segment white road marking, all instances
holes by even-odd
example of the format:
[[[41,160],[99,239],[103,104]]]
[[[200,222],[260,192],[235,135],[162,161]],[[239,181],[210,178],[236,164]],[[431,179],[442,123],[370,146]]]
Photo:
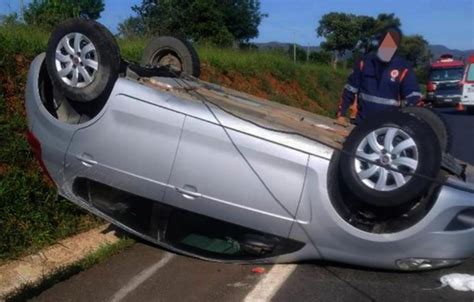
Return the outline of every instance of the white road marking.
[[[254,288],[244,299],[245,302],[253,302],[270,301],[284,283],[288,278],[294,271],[296,269],[296,265],[292,264],[293,265],[276,265],[272,267],[272,268]]]
[[[152,266],[144,270],[139,273],[134,277],[123,287],[119,291],[115,293],[111,300],[113,302],[118,302],[125,298],[127,295],[148,279],[157,271],[166,265],[175,255],[167,252],[164,257],[158,262]]]

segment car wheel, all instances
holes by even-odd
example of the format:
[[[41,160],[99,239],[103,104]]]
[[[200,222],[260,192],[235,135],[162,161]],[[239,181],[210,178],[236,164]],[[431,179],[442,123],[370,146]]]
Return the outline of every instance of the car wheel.
[[[419,198],[427,192],[431,183],[430,179],[436,178],[440,170],[441,156],[441,148],[437,138],[435,133],[428,124],[421,119],[413,115],[400,112],[386,112],[365,120],[352,131],[344,143],[340,163],[340,172],[345,183],[350,190],[365,203],[371,206],[388,208],[404,205]]]
[[[405,107],[400,111],[407,113],[415,115],[424,121],[432,128],[436,135],[439,141],[442,152],[449,152],[451,147],[452,137],[449,125],[447,123],[442,116],[438,114],[434,111],[426,108],[418,107]]]
[[[199,78],[200,74],[200,62],[198,54],[192,45],[187,40],[169,36],[160,36],[151,40],[144,51],[141,62],[143,66],[169,66],[174,72],[181,73],[183,72],[194,77]]]
[[[46,64],[49,75],[55,88],[73,101],[84,102],[91,102],[110,92],[118,76],[120,65],[120,56],[119,49],[111,33],[103,26],[95,21],[82,19],[70,19],[58,25],[51,35],[48,43],[46,57]]]
[[[466,111],[470,114],[474,114],[474,106],[466,106]]]

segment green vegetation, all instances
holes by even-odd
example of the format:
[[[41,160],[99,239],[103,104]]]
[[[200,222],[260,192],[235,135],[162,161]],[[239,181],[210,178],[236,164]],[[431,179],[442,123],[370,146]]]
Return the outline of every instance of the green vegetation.
[[[352,60],[362,54],[373,51],[380,34],[384,28],[391,27],[401,27],[401,20],[393,14],[380,14],[375,18],[370,16],[331,12],[322,16],[316,29],[317,35],[326,39],[321,45],[322,49],[333,52],[333,63],[336,66],[338,60],[348,52],[353,50]],[[428,66],[431,56],[428,43],[421,35],[412,35],[403,37],[400,47],[400,55],[408,60],[417,70],[418,75],[424,77],[422,72]]]
[[[49,33],[35,27],[12,23],[0,27],[0,106],[0,239],[0,261],[17,257],[32,252],[63,238],[98,225],[101,221],[67,201],[56,196],[55,190],[41,173],[25,139],[26,123],[23,101],[27,73],[31,60],[38,54],[45,51]],[[198,48],[202,63],[204,79],[208,80],[250,93],[256,94],[281,103],[324,114],[333,115],[347,72],[343,70],[335,71],[326,64],[304,63],[294,63],[284,52],[260,52],[253,50],[224,49],[201,44]],[[143,49],[147,42],[145,38],[118,39],[124,58],[134,61],[139,61]]]
[[[122,36],[126,37],[150,35],[162,35],[175,34],[199,42],[207,41],[222,46],[230,46],[234,41],[241,42],[246,42],[250,39],[258,36],[258,27],[261,21],[267,14],[260,13],[260,0],[163,0],[159,1],[153,0],[142,0],[141,5],[135,5],[131,8],[137,15],[129,18],[119,25],[119,31]]]
[[[67,279],[76,274],[104,261],[110,257],[117,254],[133,245],[135,241],[129,238],[121,239],[117,242],[109,245],[105,245],[101,247],[96,251],[88,255],[83,259],[69,266],[60,269],[52,275],[46,277],[37,284],[28,284],[9,297],[6,298],[6,301],[25,301],[31,299],[47,289],[58,283]]]
[[[25,156],[18,156],[25,164],[25,168],[17,162],[7,166],[7,170],[0,180],[0,260],[16,257],[35,251],[60,239],[79,232],[87,230],[100,224],[100,220],[90,215],[71,203],[63,199],[58,199],[54,190],[46,184],[36,165],[32,163],[32,159],[27,150],[22,148],[21,153]],[[16,138],[19,144],[25,144],[20,138]],[[26,167],[27,162],[32,166]]]
[[[23,100],[27,69],[32,58],[45,49],[48,35],[32,27],[20,26],[2,26],[0,30],[0,90],[0,236],[0,261],[20,256],[37,250],[56,241],[99,224],[99,219],[83,211],[69,202],[57,198],[55,191],[39,171],[38,165],[31,154],[25,138],[26,122]]]
[[[99,19],[101,13],[104,9],[104,0],[34,0],[29,3],[24,13],[25,22],[29,25],[38,26],[45,29],[50,30],[59,23],[66,19],[80,16],[81,15],[86,15],[92,19]]]
[[[39,53],[45,51],[47,40],[50,35],[46,32],[32,26],[13,24],[8,24],[0,27],[0,67],[3,73],[12,71],[11,68],[15,68],[14,55],[21,55],[29,59],[31,59]]]
[[[201,60],[210,66],[215,70],[217,75],[228,75],[236,72],[248,79],[260,79],[259,85],[261,89],[271,95],[270,99],[284,104],[298,107],[318,113],[334,116],[338,100],[347,76],[347,70],[342,69],[338,70],[333,70],[328,64],[306,63],[294,63],[288,56],[281,52],[261,52],[254,50],[222,49],[209,46],[200,46],[198,48]],[[277,80],[283,89],[293,89],[291,82],[296,82],[302,90],[308,102],[316,102],[323,110],[315,111],[304,105],[295,103],[290,92],[286,95],[272,87],[264,79],[268,75]],[[214,78],[208,79],[214,82],[221,83],[218,77]]]

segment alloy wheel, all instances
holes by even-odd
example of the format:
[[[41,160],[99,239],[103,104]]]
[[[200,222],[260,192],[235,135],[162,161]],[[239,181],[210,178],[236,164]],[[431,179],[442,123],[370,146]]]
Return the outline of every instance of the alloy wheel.
[[[419,155],[418,148],[414,140],[404,131],[395,127],[383,127],[375,130],[369,133],[361,142],[357,147],[356,156],[354,160],[355,169],[358,177],[365,185],[372,189],[379,191],[391,191],[399,188],[403,186],[411,179],[412,175],[417,169],[419,161]]]

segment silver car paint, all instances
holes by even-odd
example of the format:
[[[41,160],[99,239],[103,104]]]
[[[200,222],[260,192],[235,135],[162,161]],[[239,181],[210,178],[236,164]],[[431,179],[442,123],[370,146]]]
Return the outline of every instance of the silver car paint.
[[[461,210],[474,208],[474,194],[444,185],[434,206],[422,220],[408,229],[392,234],[375,234],[362,231],[345,222],[333,208],[327,188],[328,172],[332,150],[316,142],[296,136],[266,130],[238,119],[214,107],[219,123],[201,102],[182,99],[126,79],[118,80],[104,109],[90,121],[77,125],[70,125],[59,122],[43,108],[37,87],[39,70],[44,58],[43,53],[31,64],[27,88],[26,103],[29,128],[41,143],[43,160],[58,187],[60,194],[75,203],[137,235],[173,250],[174,248],[137,232],[105,215],[74,194],[71,187],[74,177],[84,175],[136,194],[206,215],[240,224],[244,226],[291,238],[306,243],[305,247],[295,253],[259,260],[259,262],[286,262],[316,259],[336,261],[381,268],[396,269],[395,260],[413,257],[450,259],[470,258],[474,253],[474,228],[458,231],[445,231],[446,226]],[[473,184],[458,183],[472,190]],[[238,152],[245,154],[246,161]]]

